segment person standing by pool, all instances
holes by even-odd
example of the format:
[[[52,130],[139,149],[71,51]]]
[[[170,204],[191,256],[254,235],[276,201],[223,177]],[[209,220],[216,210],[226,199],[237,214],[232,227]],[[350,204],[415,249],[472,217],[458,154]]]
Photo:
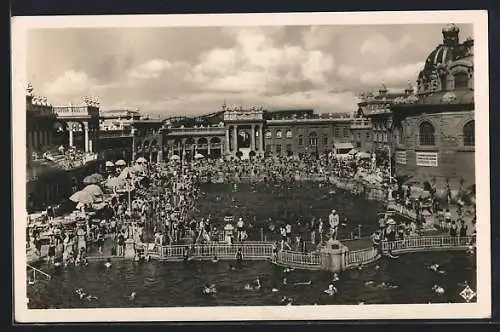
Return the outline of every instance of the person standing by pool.
[[[238,265],[242,265],[241,264],[243,260],[243,258],[242,249],[241,248],[238,248],[235,258],[236,258],[236,262]]]
[[[329,216],[329,223],[331,235],[331,238],[335,240],[337,239],[338,231],[338,227],[340,223],[339,216],[334,208],[332,210]]]
[[[238,242],[241,242],[242,240],[244,228],[244,222],[242,218],[240,217],[237,223],[237,238]]]

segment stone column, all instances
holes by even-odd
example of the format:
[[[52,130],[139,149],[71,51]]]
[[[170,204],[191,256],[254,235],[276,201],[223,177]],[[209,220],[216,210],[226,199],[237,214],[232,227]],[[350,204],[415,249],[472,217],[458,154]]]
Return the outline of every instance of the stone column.
[[[236,153],[238,151],[237,146],[237,127],[235,124],[233,127],[233,151]]]
[[[89,140],[89,133],[88,124],[85,124],[84,127],[84,136],[85,134],[84,141],[84,146],[85,152],[88,152]]]
[[[89,152],[93,152],[93,141],[91,138],[88,143],[88,148]]]
[[[230,131],[229,126],[226,130],[226,136],[225,134],[226,138],[225,136],[226,139],[225,144],[228,154],[230,151],[230,144],[229,129]]]
[[[207,158],[210,154],[211,150],[211,140],[209,139],[206,141],[208,142],[207,147]]]
[[[134,258],[135,256],[135,243],[133,239],[132,238],[128,238],[125,242],[125,246],[124,255],[125,258]]]
[[[69,123],[68,125],[69,131],[69,146],[73,146],[73,123]]]
[[[253,123],[251,126],[251,150],[254,151],[255,151],[256,144],[255,139],[255,126]]]
[[[263,142],[264,138],[262,125],[260,126],[259,127],[259,149],[262,154],[264,149]]]

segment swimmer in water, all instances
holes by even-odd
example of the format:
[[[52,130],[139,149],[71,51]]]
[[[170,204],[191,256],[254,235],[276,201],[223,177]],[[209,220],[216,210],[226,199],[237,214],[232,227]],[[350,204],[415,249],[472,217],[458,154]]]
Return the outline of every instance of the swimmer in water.
[[[374,283],[374,281],[372,280],[368,281],[366,281],[365,284],[367,286],[375,284]]]
[[[112,266],[111,261],[111,260],[112,259],[108,258],[104,265],[106,265],[104,266],[108,269]]]
[[[56,267],[60,267],[61,265],[61,263],[59,262],[55,262],[54,265]]]
[[[282,271],[285,273],[288,273],[294,271],[294,269],[292,268],[286,268]]]
[[[440,266],[437,264],[433,264],[428,267],[430,270],[439,274],[445,274],[445,271],[440,269]]]
[[[361,271],[363,268],[364,267],[362,263],[361,262],[358,266],[358,270]]]
[[[330,296],[334,295],[338,292],[336,286],[335,288],[333,284],[329,284],[328,289],[324,290],[324,292]]]
[[[297,282],[296,282],[292,285],[311,285],[312,283],[312,282],[310,279],[309,281]]]
[[[130,301],[131,299],[131,301],[135,300],[136,296],[136,292],[132,292],[128,297]]]
[[[217,263],[219,260],[217,256],[216,255],[212,258],[211,262],[212,260],[212,263]]]
[[[333,276],[332,281],[334,282],[339,281],[339,277],[337,273],[334,273]]]
[[[394,289],[399,287],[400,286],[390,284],[390,283],[383,282],[378,285],[377,284],[377,288],[390,289]]]
[[[282,283],[283,285],[287,285],[287,278],[285,278],[287,277],[283,278]]]
[[[230,272],[231,271],[235,271],[236,269],[236,267],[234,265],[230,264],[229,267]]]
[[[271,291],[275,293],[280,291],[278,290],[280,289],[275,288],[271,288],[273,289]]]
[[[435,293],[440,294],[440,295],[444,293],[444,288],[440,287],[442,286],[434,285],[432,288],[432,289]]]

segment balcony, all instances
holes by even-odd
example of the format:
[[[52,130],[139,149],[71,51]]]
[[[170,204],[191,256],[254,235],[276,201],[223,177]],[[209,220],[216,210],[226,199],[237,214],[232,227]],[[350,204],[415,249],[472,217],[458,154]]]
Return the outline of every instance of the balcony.
[[[199,127],[197,128],[192,127],[188,128],[168,128],[167,131],[167,135],[170,136],[187,136],[191,135],[195,136],[204,135],[225,135],[225,128],[223,127]]]
[[[351,129],[370,129],[372,126],[372,124],[370,120],[362,119],[355,119],[351,121]]]
[[[131,131],[129,130],[102,130],[100,131],[99,132],[99,137],[102,138],[114,138],[131,137],[133,136]]]
[[[87,106],[70,106],[66,107],[54,107],[53,109],[55,114],[59,117],[65,118],[69,117],[86,118],[91,116],[91,114],[90,114]]]
[[[275,125],[296,124],[303,123],[301,124],[310,123],[346,123],[351,122],[352,118],[305,118],[301,119],[270,119],[265,122],[269,125]]]

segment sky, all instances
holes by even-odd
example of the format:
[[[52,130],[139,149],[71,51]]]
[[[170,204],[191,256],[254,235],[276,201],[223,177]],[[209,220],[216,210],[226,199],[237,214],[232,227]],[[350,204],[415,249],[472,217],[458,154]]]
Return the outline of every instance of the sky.
[[[81,96],[96,96],[102,109],[138,109],[145,113],[162,116],[195,115],[217,112],[225,101],[227,105],[248,107],[258,105],[268,109],[312,108],[321,113],[351,112],[355,110],[359,92],[378,90],[382,83],[394,90],[404,89],[410,81],[413,86],[427,56],[442,40],[441,28],[447,23],[439,24],[338,26],[332,25],[310,26],[190,27],[126,28],[69,28],[33,29],[28,34],[27,57],[27,75],[36,95],[46,96],[51,105],[64,105],[81,103]],[[472,36],[472,25],[456,24],[460,29],[460,41]]]

